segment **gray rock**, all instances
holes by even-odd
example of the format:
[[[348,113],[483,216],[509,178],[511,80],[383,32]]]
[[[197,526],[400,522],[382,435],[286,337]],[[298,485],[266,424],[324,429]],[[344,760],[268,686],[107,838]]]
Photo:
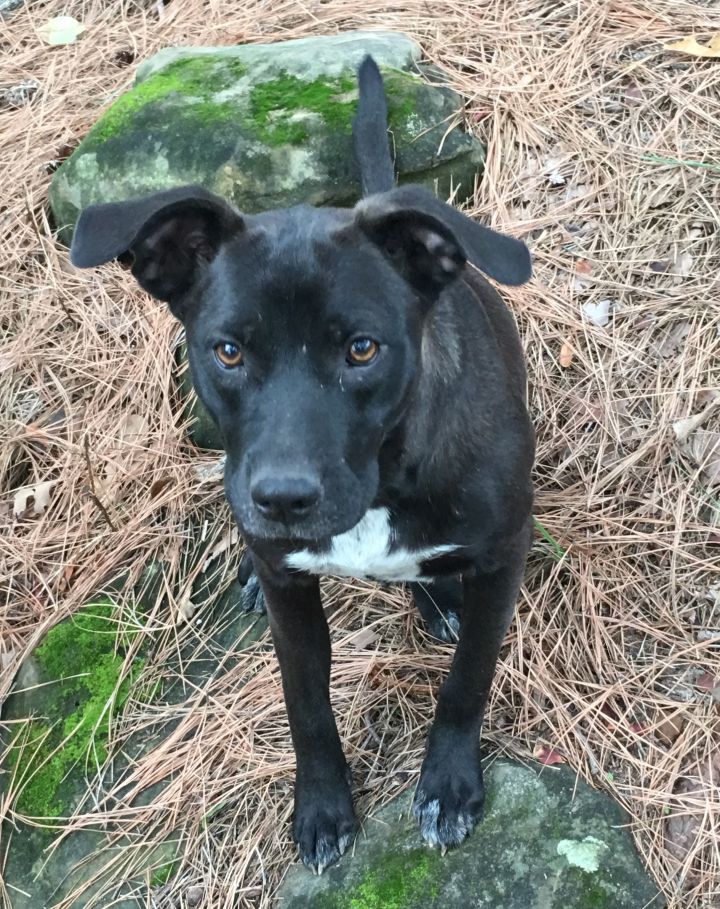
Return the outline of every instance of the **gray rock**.
[[[17,9],[21,6],[25,5],[26,0],[0,0],[0,22],[4,18],[8,17],[11,12]]]
[[[116,582],[91,605],[53,628],[21,668],[9,697],[3,705],[0,739],[6,746],[13,739],[13,722],[33,717],[28,733],[35,745],[12,748],[0,775],[0,793],[7,790],[11,775],[33,777],[14,803],[21,814],[46,817],[45,826],[6,823],[1,830],[5,862],[3,878],[10,901],[7,909],[48,909],[66,899],[64,906],[81,909],[102,893],[103,904],[126,909],[139,909],[147,904],[147,880],[116,880],[111,853],[129,845],[128,837],[112,836],[112,831],[85,829],[55,840],[64,827],[62,818],[71,815],[88,791],[96,762],[103,763],[108,742],[107,723],[98,722],[103,705],[115,686],[121,668],[123,640],[116,655],[114,595],[124,586]],[[196,592],[199,599],[214,599],[211,607],[202,613],[202,637],[190,629],[178,661],[185,674],[152,697],[159,704],[180,702],[222,667],[224,672],[232,663],[227,652],[236,652],[259,640],[267,628],[266,619],[242,614],[236,609],[240,594],[234,585],[218,595],[216,575],[204,577]],[[167,736],[176,724],[165,722],[152,731],[133,734],[123,743],[122,752],[107,766],[101,783],[92,784],[94,791],[122,793],[123,776],[130,765]],[[147,869],[153,884],[162,884],[173,871],[181,845],[177,838],[146,849],[138,870]],[[160,566],[151,566],[137,587],[150,601],[162,580]],[[163,790],[167,780],[145,790],[131,803],[137,806],[148,804]],[[79,731],[51,758],[51,753],[70,729],[79,724]],[[128,693],[129,685],[120,686],[120,701]],[[93,886],[86,886],[95,874],[99,878]]]
[[[411,793],[406,793],[366,820],[353,850],[318,878],[302,866],[293,866],[278,894],[277,909],[487,909],[660,909],[666,904],[643,868],[626,827],[629,818],[611,798],[578,781],[571,769],[535,769],[505,760],[496,760],[486,771],[487,802],[485,819],[461,847],[442,856],[422,844],[411,811]]]
[[[483,146],[456,125],[462,100],[450,89],[426,83],[418,74],[419,47],[403,34],[358,32],[270,45],[254,45],[226,48],[176,48],[163,51],[141,66],[135,87],[116,101],[52,178],[50,203],[62,238],[68,242],[80,209],[92,203],[115,201],[186,183],[198,183],[229,199],[241,210],[251,212],[301,203],[345,205],[353,203],[359,195],[351,144],[351,123],[357,99],[356,68],[364,55],[372,51],[384,71],[389,103],[389,117],[400,178],[422,183],[446,195],[457,187],[460,197],[469,195],[483,161]]]

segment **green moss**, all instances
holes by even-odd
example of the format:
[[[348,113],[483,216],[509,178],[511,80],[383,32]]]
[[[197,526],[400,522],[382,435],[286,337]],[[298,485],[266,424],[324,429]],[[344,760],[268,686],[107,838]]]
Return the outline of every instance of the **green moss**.
[[[172,860],[160,866],[153,871],[150,882],[152,886],[162,886],[166,884],[173,875],[179,864],[178,860]]]
[[[609,905],[608,899],[608,895],[602,887],[595,886],[588,889],[583,895],[583,900],[587,909],[608,909]]]
[[[256,84],[250,91],[249,108],[241,113],[242,100],[215,100],[218,93],[233,87],[248,70],[240,61],[218,55],[203,56],[178,60],[159,71],[116,101],[86,136],[87,147],[99,146],[133,126],[155,132],[171,128],[175,134],[192,135],[195,128],[214,127],[236,123],[241,117],[247,126],[269,145],[300,145],[308,139],[307,125],[293,115],[303,111],[319,114],[330,129],[349,133],[357,102],[357,84],[354,76],[344,75],[334,79],[320,78],[310,82],[285,74],[275,79]],[[423,85],[416,77],[397,70],[384,70],[390,123],[394,130],[402,131],[413,111],[413,92]],[[165,101],[172,101],[176,96],[184,99],[166,120],[160,115],[157,105]],[[147,116],[137,119],[148,107]]]
[[[213,103],[213,97],[216,93],[232,87],[248,70],[240,61],[218,55],[206,55],[200,57],[177,60],[161,70],[120,98],[105,114],[88,135],[87,139],[99,144],[111,138],[126,127],[137,113],[148,105],[167,99],[174,95],[181,95],[185,99],[197,99],[190,106],[195,118],[205,122],[221,120],[230,117],[235,111],[235,106],[227,102]]]
[[[441,860],[438,853],[422,849],[389,851],[372,868],[367,871],[363,880],[346,890],[321,897],[317,901],[317,909],[408,909],[422,900],[425,906],[438,897],[439,890],[434,880]]]
[[[383,76],[388,109],[388,119],[390,127],[397,130],[407,129],[409,118],[413,115],[414,105],[414,93],[422,89],[423,83],[415,77],[399,71],[383,71]]]
[[[252,89],[250,97],[250,118],[262,139],[271,145],[293,144],[297,146],[308,139],[307,127],[300,120],[293,120],[293,115],[300,111],[308,111],[319,114],[331,129],[349,132],[357,102],[357,98],[349,100],[343,96],[357,90],[355,80],[349,76],[343,76],[336,80],[320,79],[311,82],[307,82],[290,75],[284,75],[279,78],[258,84]]]
[[[124,656],[115,649],[119,637],[126,648],[135,634],[125,628],[118,634],[117,607],[108,599],[85,606],[79,613],[50,630],[35,655],[48,680],[58,681],[58,685],[48,685],[48,697],[43,707],[44,718],[32,720],[26,728],[25,741],[16,749],[15,775],[25,781],[17,803],[17,811],[30,816],[52,818],[64,813],[60,791],[64,779],[76,763],[90,761],[100,766],[106,758],[111,707],[117,709],[127,700],[133,680],[142,668],[143,661],[137,661],[130,676],[117,687]]]

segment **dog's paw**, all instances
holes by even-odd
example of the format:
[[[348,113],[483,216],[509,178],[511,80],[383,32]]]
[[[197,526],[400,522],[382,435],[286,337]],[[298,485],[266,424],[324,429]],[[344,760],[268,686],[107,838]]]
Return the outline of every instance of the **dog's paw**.
[[[457,757],[442,761],[434,761],[429,755],[424,764],[413,804],[413,812],[419,824],[422,837],[430,847],[439,847],[442,851],[459,845],[473,830],[476,824],[482,818],[484,799],[484,785],[479,757]]]
[[[427,632],[434,638],[443,642],[450,644],[457,643],[459,637],[460,625],[460,619],[458,614],[452,610],[445,613],[439,612],[428,621],[425,622]]]
[[[327,791],[322,796],[317,789],[312,795],[296,798],[296,802],[293,823],[293,835],[299,850],[300,857],[304,864],[319,875],[329,866],[340,858],[354,839],[357,827],[349,787],[339,787],[335,790]]]
[[[252,573],[244,584],[240,587],[240,608],[245,613],[266,614],[266,609],[265,598],[259,581],[256,575]]]

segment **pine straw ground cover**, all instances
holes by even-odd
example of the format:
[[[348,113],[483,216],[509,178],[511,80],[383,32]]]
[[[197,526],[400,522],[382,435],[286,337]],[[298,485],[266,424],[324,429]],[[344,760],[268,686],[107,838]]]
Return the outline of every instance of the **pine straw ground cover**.
[[[151,3],[60,1],[34,3],[1,25],[0,91],[33,79],[37,84],[29,104],[1,95],[0,397],[2,504],[0,658],[5,691],[24,653],[48,627],[83,604],[105,579],[160,558],[166,565],[165,590],[150,618],[160,666],[187,632],[175,619],[184,604],[187,574],[197,573],[230,526],[219,483],[198,481],[197,469],[213,459],[188,445],[172,379],[176,323],[118,268],[79,274],[54,238],[45,212],[50,174],[133,77],[133,64],[165,45],[271,41],[360,27],[400,29],[416,37],[466,96],[469,123],[488,143],[488,170],[472,204],[473,215],[527,240],[535,257],[536,278],[508,299],[519,322],[529,362],[531,404],[538,435],[536,515],[541,526],[493,692],[484,739],[491,750],[566,762],[629,809],[637,846],[675,908],[720,906],[720,766],[718,697],[720,680],[720,527],[718,225],[720,162],[720,63],[664,51],[662,44],[693,34],[706,39],[720,30],[715,4],[674,0],[454,0],[407,0],[381,8],[364,0],[303,0]],[[257,647],[175,711],[181,723],[173,739],[136,768],[138,787],[177,771],[169,788],[147,809],[114,813],[123,828],[155,842],[178,826],[187,833],[177,876],[151,892],[158,906],[267,906],[293,854],[289,833],[293,760],[273,652]],[[361,816],[416,780],[437,687],[452,653],[423,636],[403,591],[350,582],[326,586],[335,655],[332,688],[340,729],[354,773]],[[60,13],[74,15],[88,27],[75,45],[48,49],[35,29]],[[152,724],[154,711],[133,698],[126,706],[126,728]],[[187,552],[188,526],[206,520],[204,541]],[[39,485],[23,514],[13,517],[18,490]],[[236,553],[218,558],[229,582]]]

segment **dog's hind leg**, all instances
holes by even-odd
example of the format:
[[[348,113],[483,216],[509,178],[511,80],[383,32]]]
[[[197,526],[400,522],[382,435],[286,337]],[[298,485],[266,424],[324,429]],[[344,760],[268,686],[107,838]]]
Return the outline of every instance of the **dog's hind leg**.
[[[255,571],[250,552],[246,550],[242,557],[238,571],[237,581],[240,589],[240,602],[241,610],[246,613],[252,612],[260,614],[266,614],[266,606],[263,592]]]
[[[461,578],[453,575],[439,578],[426,582],[414,582],[409,585],[413,595],[414,602],[418,609],[429,634],[439,640],[449,643],[457,642],[460,629],[460,620],[463,594]]]

